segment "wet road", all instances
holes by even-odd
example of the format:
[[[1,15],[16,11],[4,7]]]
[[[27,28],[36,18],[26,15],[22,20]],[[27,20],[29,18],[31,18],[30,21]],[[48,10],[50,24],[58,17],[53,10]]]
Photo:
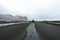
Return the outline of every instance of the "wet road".
[[[53,25],[49,24],[43,23],[34,23],[37,25],[35,25],[40,37],[42,40],[60,40],[60,26],[56,25],[51,24]]]
[[[26,29],[30,23],[23,23],[19,24],[13,25],[2,27],[0,27],[0,40],[23,40],[23,37],[24,39]]]
[[[40,40],[39,36],[35,28],[35,24],[33,23],[31,23],[28,27],[26,31],[27,33],[25,39],[26,40]]]
[[[14,25],[8,27],[4,27],[0,28],[0,40],[60,40],[60,26],[54,25],[43,23],[37,22],[39,23],[26,23]],[[25,33],[24,34],[24,32],[25,32]],[[38,36],[38,34],[39,34],[39,35]]]

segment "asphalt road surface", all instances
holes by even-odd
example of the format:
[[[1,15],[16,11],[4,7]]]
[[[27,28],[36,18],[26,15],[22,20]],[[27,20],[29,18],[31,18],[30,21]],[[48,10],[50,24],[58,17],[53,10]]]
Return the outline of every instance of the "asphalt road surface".
[[[60,40],[60,26],[58,25],[47,24],[45,23],[36,22],[34,23],[25,23],[19,24],[9,25],[5,27],[0,27],[0,40]]]
[[[25,34],[26,29],[30,23],[24,23],[20,24],[17,24],[11,25],[4,27],[0,27],[0,40],[24,40]]]
[[[35,26],[38,32],[41,39],[44,40],[60,40],[60,26],[56,25],[49,24],[43,23],[35,23]]]

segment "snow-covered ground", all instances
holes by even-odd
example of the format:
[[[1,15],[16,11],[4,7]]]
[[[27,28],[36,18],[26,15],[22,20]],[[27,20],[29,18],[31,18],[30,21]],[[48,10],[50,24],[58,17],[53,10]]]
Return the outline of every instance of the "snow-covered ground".
[[[0,24],[0,27],[8,26],[9,25],[20,24],[25,22],[20,22],[22,23],[8,23]]]

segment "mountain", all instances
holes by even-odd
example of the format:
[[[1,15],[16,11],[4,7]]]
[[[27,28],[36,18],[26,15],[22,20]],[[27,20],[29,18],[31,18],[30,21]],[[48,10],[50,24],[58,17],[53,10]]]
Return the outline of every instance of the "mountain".
[[[18,15],[14,16],[10,14],[12,12],[8,12],[10,11],[0,6],[0,21],[27,21],[27,17],[25,17]]]
[[[27,21],[27,17],[18,16],[14,16],[9,14],[0,14],[0,21]]]

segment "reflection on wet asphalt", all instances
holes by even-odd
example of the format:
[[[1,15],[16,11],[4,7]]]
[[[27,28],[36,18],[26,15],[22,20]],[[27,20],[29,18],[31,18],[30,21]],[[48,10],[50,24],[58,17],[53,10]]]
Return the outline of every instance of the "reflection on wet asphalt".
[[[27,32],[25,40],[40,40],[39,36],[35,28],[35,24],[33,23],[31,23],[28,27],[26,31],[27,31]]]

